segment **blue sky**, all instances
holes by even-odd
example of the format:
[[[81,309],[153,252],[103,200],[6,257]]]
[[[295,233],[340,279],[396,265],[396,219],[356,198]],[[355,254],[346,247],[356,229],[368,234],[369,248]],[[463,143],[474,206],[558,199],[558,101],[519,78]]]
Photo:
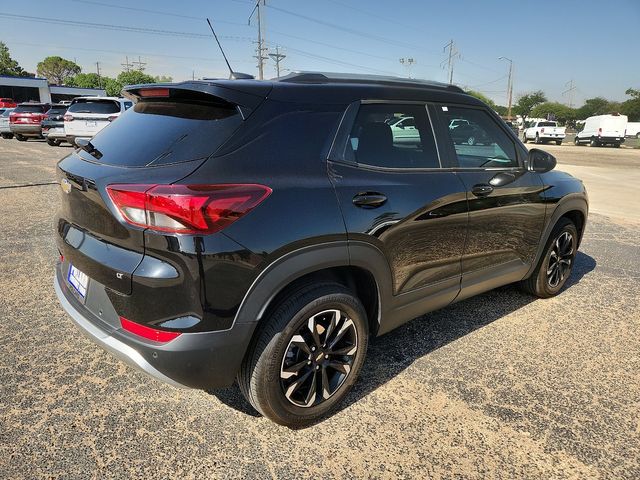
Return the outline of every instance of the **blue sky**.
[[[627,87],[640,88],[640,0],[583,1],[519,0],[396,1],[362,0],[267,0],[265,11],[266,39],[272,53],[278,44],[287,56],[281,66],[293,70],[315,70],[389,74],[405,76],[409,73],[399,61],[400,57],[416,59],[410,73],[413,77],[446,81],[448,72],[440,66],[446,57],[442,47],[453,38],[461,56],[454,67],[454,83],[481,91],[501,104],[506,104],[508,62],[497,60],[501,55],[514,60],[514,96],[535,89],[543,89],[551,99],[568,103],[565,83],[575,81],[574,104],[580,104],[584,99],[600,95],[615,100],[624,100]],[[37,62],[50,54],[77,60],[85,72],[95,71],[95,62],[99,60],[103,74],[114,76],[121,70],[126,57],[147,63],[146,73],[170,75],[177,81],[191,78],[227,76],[226,68],[203,18],[211,18],[235,70],[257,74],[253,41],[258,33],[254,23],[246,25],[254,3],[249,0],[137,0],[29,0],[5,1],[0,14],[0,40],[8,44],[13,56],[26,70],[35,71]],[[103,24],[89,28],[45,23],[51,19]],[[139,31],[113,30],[111,25],[166,31],[162,34]],[[267,61],[266,78],[275,76],[274,63]]]

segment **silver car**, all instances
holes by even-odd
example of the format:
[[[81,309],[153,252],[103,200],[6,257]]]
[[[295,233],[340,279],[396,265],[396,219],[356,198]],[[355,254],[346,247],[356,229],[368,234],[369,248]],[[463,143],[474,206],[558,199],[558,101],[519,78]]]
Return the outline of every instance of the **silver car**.
[[[9,139],[13,138],[13,133],[10,131],[9,118],[10,113],[15,109],[12,108],[3,108],[0,116],[0,133],[1,137],[5,139]]]

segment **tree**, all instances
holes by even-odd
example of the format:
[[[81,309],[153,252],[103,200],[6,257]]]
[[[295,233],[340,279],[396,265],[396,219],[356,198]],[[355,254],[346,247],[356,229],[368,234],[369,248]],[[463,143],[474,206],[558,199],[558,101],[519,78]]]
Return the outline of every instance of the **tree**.
[[[560,103],[554,102],[544,102],[534,107],[531,111],[531,116],[538,118],[546,118],[551,114],[559,123],[572,123],[576,118],[576,110],[568,107]]]
[[[482,101],[488,105],[493,108],[495,104],[492,100],[485,95],[477,91],[471,90],[467,90],[466,92],[467,94],[476,98]]]
[[[5,43],[0,42],[0,75],[12,76],[25,77],[34,76],[23,70],[20,66],[18,62],[11,57],[9,50]]]
[[[585,104],[578,109],[578,119],[585,119],[591,116],[598,115],[607,114],[617,110],[618,105],[609,101],[602,97],[597,97],[585,100]]]
[[[171,83],[173,80],[174,79],[170,76],[166,76],[162,75],[160,76],[155,76],[154,78],[156,83]]]
[[[620,112],[628,117],[628,120],[633,122],[640,121],[640,90],[631,88],[628,88],[625,93],[633,98],[627,100],[620,105]]]
[[[97,73],[80,73],[65,80],[65,85],[83,88],[104,88],[106,77],[99,77]]]
[[[104,77],[104,87],[106,91],[107,96],[111,96],[116,97],[120,96],[123,86],[118,80],[111,78]]]
[[[63,85],[66,79],[81,72],[81,67],[71,61],[58,56],[49,56],[37,64],[37,71],[38,75],[47,78],[50,84]]]
[[[513,108],[514,113],[521,116],[524,122],[526,122],[526,119],[531,116],[531,113],[534,107],[538,105],[547,101],[546,95],[540,90],[524,94],[519,97],[516,103]]]
[[[139,70],[131,70],[127,72],[121,72],[117,77],[117,81],[124,85],[122,86],[139,84],[156,83],[156,78],[150,75],[146,74]]]

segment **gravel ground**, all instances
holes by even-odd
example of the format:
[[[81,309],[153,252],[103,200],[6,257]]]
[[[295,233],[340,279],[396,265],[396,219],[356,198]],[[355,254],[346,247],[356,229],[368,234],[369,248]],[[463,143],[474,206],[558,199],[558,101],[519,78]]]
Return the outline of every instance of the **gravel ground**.
[[[592,213],[573,276],[565,292],[551,300],[535,300],[512,287],[505,287],[424,316],[372,342],[362,376],[340,411],[322,423],[303,430],[285,429],[253,414],[236,389],[212,393],[176,389],[159,383],[124,365],[81,336],[58,305],[51,283],[56,252],[52,232],[52,216],[56,208],[58,187],[52,184],[55,161],[68,151],[41,143],[0,140],[0,201],[3,224],[0,235],[0,319],[4,328],[0,333],[0,478],[265,478],[335,477],[346,478],[460,477],[469,478],[591,478],[634,479],[640,478],[640,279],[640,227],[620,217]],[[553,149],[561,163],[576,164],[569,157],[570,147]],[[632,174],[640,168],[640,151],[627,167]],[[46,184],[19,188],[2,188],[26,184]],[[637,197],[629,208],[640,210]],[[594,155],[584,146],[584,156]]]

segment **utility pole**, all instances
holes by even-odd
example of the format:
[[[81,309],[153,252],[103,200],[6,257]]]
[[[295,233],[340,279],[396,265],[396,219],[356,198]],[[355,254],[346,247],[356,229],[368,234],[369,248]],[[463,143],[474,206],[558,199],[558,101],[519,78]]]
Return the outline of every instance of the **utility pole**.
[[[569,88],[563,92],[562,91],[562,95],[568,94],[569,98],[569,107],[573,109],[573,104],[574,92],[577,88],[574,83],[573,79],[572,79],[564,85]]]
[[[102,88],[102,84],[99,61],[98,62],[97,60],[96,65],[98,80],[98,85],[101,90]]]
[[[456,59],[461,57],[460,53],[455,47],[454,40],[453,42],[453,38],[449,43],[444,46],[443,51],[444,53],[448,48],[448,60],[444,61],[441,65],[444,65],[446,62],[449,74],[449,84],[453,84],[453,79],[454,63]]]
[[[498,59],[508,61],[510,65],[509,64],[508,83],[507,89],[508,103],[508,120],[511,121],[512,117],[512,111],[513,77],[513,60],[503,56]]]
[[[136,61],[131,62],[133,66],[134,65],[137,65],[137,70],[141,72],[144,71],[145,67],[148,64],[146,63],[141,61],[141,57],[139,55],[137,63]]]
[[[408,59],[403,58],[400,58],[399,60],[400,64],[401,64],[407,68],[407,72],[408,78],[412,79],[411,73],[411,69],[412,65],[417,62],[412,58],[406,58]]]
[[[129,72],[133,66],[133,64],[129,62],[128,57],[129,56],[124,57],[126,58],[125,63],[123,63],[121,64],[127,73],[128,72]]]
[[[192,70],[192,80],[195,80],[195,70]]]
[[[251,19],[254,12],[257,12],[258,34],[256,52],[255,58],[258,60],[258,74],[260,80],[264,79],[264,62],[269,57],[264,54],[267,50],[265,43],[263,21],[264,14],[261,7],[265,5],[265,0],[257,0],[255,5],[249,17],[248,23],[251,24]]]
[[[276,67],[276,71],[277,77],[280,77],[280,62],[287,56],[284,54],[280,53],[279,48],[280,50],[280,46],[276,46],[276,53],[272,53],[268,54],[275,62]]]

